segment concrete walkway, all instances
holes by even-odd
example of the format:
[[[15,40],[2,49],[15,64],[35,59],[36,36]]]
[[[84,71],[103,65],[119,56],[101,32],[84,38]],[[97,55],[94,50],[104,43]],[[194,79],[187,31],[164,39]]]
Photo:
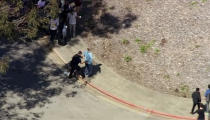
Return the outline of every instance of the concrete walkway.
[[[166,120],[169,118],[165,118],[159,117],[144,113],[141,113],[138,111],[130,109],[123,105],[118,104],[108,99],[102,95],[97,92],[90,89],[84,89],[77,86],[84,83],[78,82],[72,85],[66,85],[62,87],[63,89],[62,94],[59,95],[50,99],[51,103],[50,104],[46,104],[44,108],[36,108],[32,111],[39,111],[39,112],[43,111],[43,116],[42,114],[41,120],[140,120],[138,119],[145,120]],[[56,52],[52,52],[48,54],[47,58],[51,59],[54,63],[61,67],[64,65],[63,61],[54,53]],[[72,96],[73,94],[71,93],[76,93]]]
[[[143,106],[149,109],[157,110],[158,111],[175,115],[192,117],[196,117],[190,114],[191,106],[192,108],[192,103],[191,99],[183,98],[170,95],[166,94],[162,94],[158,92],[154,91],[153,91],[148,88],[143,87],[124,78],[119,75],[110,68],[101,62],[95,57],[94,56],[94,61],[98,64],[103,64],[100,66],[101,72],[99,72],[91,78],[91,83],[100,88],[108,92],[113,95],[130,102],[137,105]],[[81,50],[83,51],[86,50],[86,46],[83,39],[81,38],[76,39],[78,40],[74,40],[75,44],[70,41],[69,45],[68,45],[61,47],[56,47],[52,50],[66,63],[69,62],[74,54]]]

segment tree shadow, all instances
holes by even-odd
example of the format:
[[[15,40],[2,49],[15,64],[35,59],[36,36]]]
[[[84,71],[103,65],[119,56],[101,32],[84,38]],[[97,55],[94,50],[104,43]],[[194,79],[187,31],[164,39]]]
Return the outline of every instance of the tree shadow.
[[[126,15],[122,18],[119,17],[114,15],[106,10],[109,9],[115,9],[115,7],[114,6],[109,8],[108,9],[106,3],[102,0],[96,0],[92,1],[92,0],[90,1],[85,1],[83,2],[83,6],[81,12],[79,13],[82,17],[78,24],[78,32],[82,37],[86,37],[87,35],[87,33],[91,33],[94,35],[101,37],[109,37],[109,34],[117,34],[122,29],[126,29],[130,27],[135,20],[137,20],[137,16],[130,11],[128,9]]]
[[[80,29],[82,33],[83,32],[90,32],[94,35],[101,37],[107,37],[109,33],[110,34],[118,33],[121,29],[125,28],[129,28],[131,26],[132,22],[136,20],[138,18],[133,13],[129,12],[123,17],[125,18],[120,18],[114,15],[113,15],[107,11],[107,5],[102,1],[104,0],[97,0],[95,1],[87,1],[83,3],[83,8],[81,14],[85,18],[80,21],[79,25],[81,25]],[[113,6],[112,9],[114,9]]]
[[[17,110],[30,110],[35,108],[39,108],[43,107],[47,104],[51,103],[50,98],[60,95],[62,93],[64,84],[62,81],[67,78],[61,74],[63,74],[63,70],[53,63],[51,60],[47,59],[48,54],[51,50],[48,45],[40,46],[38,43],[34,42],[29,44],[19,44],[15,43],[11,44],[4,44],[6,48],[0,48],[1,52],[0,51],[0,56],[6,55],[10,58],[9,64],[9,68],[6,74],[0,74],[0,120],[8,120],[12,119],[21,120],[27,120],[29,116],[23,117],[19,114],[18,114]],[[28,113],[32,119],[39,119],[43,113]]]

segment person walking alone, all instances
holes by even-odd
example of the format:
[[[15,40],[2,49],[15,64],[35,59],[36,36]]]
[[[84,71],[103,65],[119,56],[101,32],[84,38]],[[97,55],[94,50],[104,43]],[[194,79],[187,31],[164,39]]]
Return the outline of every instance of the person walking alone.
[[[201,98],[199,88],[197,88],[195,89],[197,90],[192,93],[193,105],[191,112],[191,115],[193,113],[196,105],[197,105],[199,110],[200,106]]]
[[[90,48],[86,48],[88,49],[84,52],[85,64],[85,75],[89,77],[92,75],[93,68],[92,61],[93,57],[91,51],[90,53]]]

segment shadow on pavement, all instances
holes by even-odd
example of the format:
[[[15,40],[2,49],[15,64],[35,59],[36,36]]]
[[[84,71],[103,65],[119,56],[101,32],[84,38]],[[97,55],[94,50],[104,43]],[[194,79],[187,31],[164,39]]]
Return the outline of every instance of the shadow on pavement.
[[[28,44],[23,43],[1,44],[0,51],[0,56],[5,56],[9,57],[9,68],[6,74],[0,74],[0,120],[10,120],[14,119],[17,120],[38,119],[45,113],[39,112],[41,113],[26,112],[27,115],[22,115],[18,113],[18,111],[25,110],[29,111],[31,109],[44,107],[46,104],[51,103],[50,98],[55,96],[60,95],[63,90],[64,83],[62,82],[67,78],[63,74],[63,70],[56,65],[50,60],[46,58],[51,49],[49,49],[49,45],[45,45],[41,46],[34,42],[32,43],[26,43]]]

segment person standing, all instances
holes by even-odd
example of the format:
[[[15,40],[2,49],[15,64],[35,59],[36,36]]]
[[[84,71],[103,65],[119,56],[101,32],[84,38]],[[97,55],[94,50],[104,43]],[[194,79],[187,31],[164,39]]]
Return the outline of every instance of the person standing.
[[[209,109],[210,97],[210,85],[209,83],[208,88],[205,93],[205,95],[207,106],[207,110],[209,110],[210,108]],[[209,114],[210,114],[210,113],[209,112]]]
[[[67,25],[64,25],[62,31],[62,45],[65,45],[67,41],[66,38],[67,40],[66,36],[67,38]]]
[[[70,29],[70,35],[72,38],[76,36],[76,20],[77,18],[81,18],[81,16],[78,16],[76,11],[75,10],[74,8],[72,12],[71,10],[68,14],[69,23]]]
[[[192,114],[194,111],[194,109],[197,104],[199,110],[200,106],[201,98],[199,88],[196,88],[196,92],[195,90],[192,94],[193,106],[191,112]]]
[[[71,78],[73,73],[75,72],[75,70],[83,77],[84,77],[83,73],[79,65],[80,64],[82,64],[82,60],[81,62],[82,56],[82,52],[80,51],[76,54],[75,54],[69,64],[71,68],[70,71],[69,78]]]
[[[90,48],[87,48],[87,51],[84,52],[85,64],[85,75],[89,77],[92,75],[93,68],[92,61],[93,57],[91,51],[90,53]]]
[[[55,18],[55,16],[53,19],[53,16],[50,20],[50,40],[52,44],[54,44],[54,40],[56,36],[58,25],[59,27],[59,18]]]
[[[205,120],[205,107],[201,102],[200,105],[199,109],[192,113],[193,114],[197,113],[198,115],[198,116],[197,120]]]

